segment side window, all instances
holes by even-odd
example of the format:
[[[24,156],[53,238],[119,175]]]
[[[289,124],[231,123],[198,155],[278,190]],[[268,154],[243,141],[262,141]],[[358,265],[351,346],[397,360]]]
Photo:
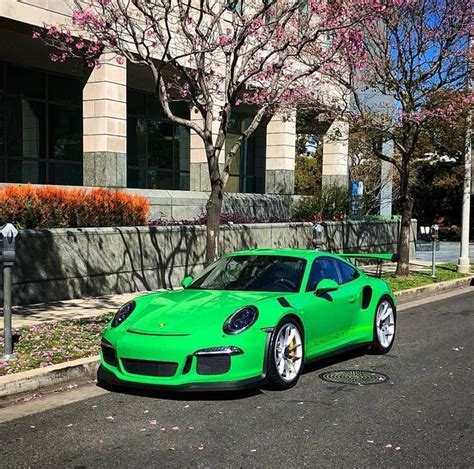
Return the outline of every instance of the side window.
[[[349,282],[359,277],[359,272],[354,268],[348,264],[344,262],[337,260],[335,260],[336,263],[338,268],[341,280],[338,284],[344,284]]]
[[[326,257],[322,257],[316,259],[313,264],[308,281],[306,289],[306,292],[313,291],[315,290],[320,280],[325,279],[329,279],[333,280],[339,284],[341,283],[339,277],[336,265],[336,261],[334,259]]]

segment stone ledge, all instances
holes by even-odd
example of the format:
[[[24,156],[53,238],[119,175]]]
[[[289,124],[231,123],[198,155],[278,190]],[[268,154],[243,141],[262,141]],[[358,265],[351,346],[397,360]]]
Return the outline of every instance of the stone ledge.
[[[55,385],[75,379],[87,377],[95,379],[100,360],[99,356],[93,356],[50,366],[4,376],[0,376],[0,398],[22,393],[35,391],[39,389]]]
[[[467,276],[462,278],[440,282],[432,284],[399,291],[395,292],[395,295],[398,302],[400,304],[421,299],[442,293],[457,289],[465,288],[474,284],[474,276]]]

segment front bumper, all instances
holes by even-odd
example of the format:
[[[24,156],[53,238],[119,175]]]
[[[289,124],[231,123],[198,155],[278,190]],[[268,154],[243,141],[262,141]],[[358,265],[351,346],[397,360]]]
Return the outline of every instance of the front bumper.
[[[98,373],[98,380],[112,385],[183,391],[236,390],[255,387],[265,382],[268,342],[271,334],[258,329],[235,336],[222,335],[213,339],[208,336],[156,336],[131,334],[125,331],[118,334],[114,329],[105,332],[101,353],[101,366]],[[215,353],[203,356],[202,350],[230,345],[241,352],[229,356],[214,367],[204,358],[215,357]]]
[[[106,384],[114,386],[121,386],[142,389],[150,389],[160,391],[196,392],[206,392],[211,391],[215,392],[224,391],[238,391],[258,387],[265,382],[265,374],[257,377],[238,381],[210,382],[192,383],[178,385],[168,384],[153,384],[141,382],[125,381],[120,379],[113,373],[107,370],[101,365],[98,370],[97,375],[97,380],[99,384]]]

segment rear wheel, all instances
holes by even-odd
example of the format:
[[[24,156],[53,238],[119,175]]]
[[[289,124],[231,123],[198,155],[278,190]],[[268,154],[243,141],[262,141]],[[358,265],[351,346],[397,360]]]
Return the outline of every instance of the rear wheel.
[[[271,386],[278,389],[288,389],[294,386],[297,382],[302,372],[304,359],[304,352],[303,335],[299,325],[293,318],[284,318],[279,324],[273,332],[269,347],[268,379]]]
[[[393,302],[390,297],[386,296],[379,301],[376,311],[374,322],[374,328],[372,348],[375,353],[383,354],[388,353],[393,345],[396,331],[396,309]]]

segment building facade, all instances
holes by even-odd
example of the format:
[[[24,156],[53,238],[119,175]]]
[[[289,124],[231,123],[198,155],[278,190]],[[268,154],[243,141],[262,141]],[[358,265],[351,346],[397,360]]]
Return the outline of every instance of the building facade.
[[[0,183],[24,183],[138,189],[149,195],[151,191],[173,191],[204,192],[209,190],[209,178],[205,153],[201,139],[185,128],[172,123],[165,116],[153,92],[151,71],[125,63],[119,65],[112,56],[101,57],[102,67],[90,70],[79,61],[70,60],[65,63],[51,62],[49,51],[40,41],[32,39],[32,28],[49,24],[64,24],[70,14],[70,8],[65,0],[2,0],[0,7]],[[295,122],[276,117],[268,122],[264,122],[244,145],[234,159],[226,191],[232,193],[290,195],[294,193],[295,141]],[[347,139],[325,143],[324,175],[330,179],[347,180]],[[251,109],[232,115],[227,147],[251,121]],[[187,105],[178,102],[173,104],[177,113],[185,117],[195,117]]]

